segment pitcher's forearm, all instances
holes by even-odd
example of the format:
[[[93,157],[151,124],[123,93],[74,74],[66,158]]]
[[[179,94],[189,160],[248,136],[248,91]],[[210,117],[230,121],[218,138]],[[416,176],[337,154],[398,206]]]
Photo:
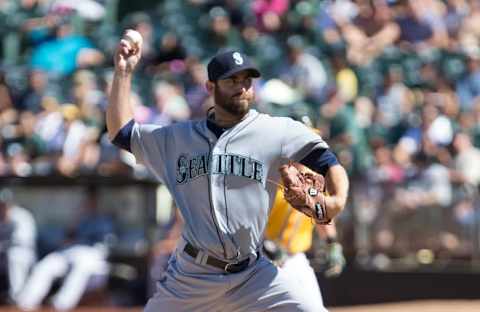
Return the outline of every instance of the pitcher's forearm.
[[[329,195],[326,198],[326,203],[327,213],[329,217],[333,218],[343,210],[346,204],[348,195],[349,183],[348,176],[344,168],[340,165],[336,165],[329,168],[329,170],[326,175],[326,189]]]
[[[109,97],[109,101],[106,112],[106,120],[108,135],[110,140],[113,140],[117,134],[119,130],[133,118],[133,110],[130,104],[132,74],[130,73],[115,72],[113,79],[111,91]]]

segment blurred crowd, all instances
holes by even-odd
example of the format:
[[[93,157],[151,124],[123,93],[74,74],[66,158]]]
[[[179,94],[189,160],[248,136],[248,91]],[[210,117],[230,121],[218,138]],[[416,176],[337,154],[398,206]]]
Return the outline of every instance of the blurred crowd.
[[[462,245],[459,237],[470,231],[478,221],[477,191],[480,180],[480,0],[224,0],[152,1],[152,8],[117,18],[117,1],[113,0],[0,0],[1,63],[0,68],[0,176],[67,175],[128,175],[137,177],[146,174],[129,155],[114,148],[106,137],[104,114],[113,71],[112,54],[124,30],[130,28],[140,31],[144,40],[142,63],[136,72],[132,100],[137,121],[164,125],[203,116],[212,103],[204,87],[206,78],[205,61],[221,49],[239,49],[253,57],[264,75],[256,82],[257,96],[256,109],[275,115],[291,116],[319,129],[350,173],[353,183],[353,216],[376,233],[371,241],[363,243],[366,249],[387,250],[407,248],[421,232],[412,231],[402,241],[395,235],[395,227],[406,220],[410,229],[415,228],[408,215],[422,210],[427,221],[440,220],[443,233],[436,236],[438,249],[460,250],[472,248]],[[426,228],[421,218],[416,218],[420,231]]]

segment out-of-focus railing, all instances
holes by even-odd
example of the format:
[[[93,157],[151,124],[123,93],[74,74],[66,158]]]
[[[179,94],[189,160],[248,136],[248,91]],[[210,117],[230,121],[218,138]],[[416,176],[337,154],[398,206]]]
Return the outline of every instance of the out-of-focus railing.
[[[383,182],[367,177],[351,179],[351,193],[347,208],[337,219],[340,239],[350,263],[365,269],[388,271],[438,271],[442,270],[463,271],[480,271],[480,198],[476,187],[452,184],[448,180],[441,183],[426,183],[420,174],[400,183]],[[136,179],[97,177],[55,177],[0,178],[1,185],[10,187],[14,191],[16,202],[32,211],[38,224],[39,232],[39,253],[46,253],[54,249],[59,239],[56,235],[72,222],[72,218],[78,213],[87,188],[93,186],[97,188],[100,209],[112,213],[116,219],[118,236],[113,247],[113,255],[120,258],[127,255],[143,258],[148,254],[148,250],[158,233],[160,219],[167,220],[171,213],[171,198],[165,195],[157,183],[146,180],[140,181]],[[439,203],[440,198],[446,202]],[[311,254],[315,257],[315,249]]]
[[[158,184],[147,180],[139,180],[123,177],[111,177],[85,176],[70,178],[59,176],[31,177],[27,178],[5,177],[0,178],[0,184],[11,189],[14,195],[14,202],[19,205],[31,211],[37,224],[39,249],[40,254],[45,254],[57,248],[63,238],[62,236],[75,221],[82,216],[82,211],[85,200],[88,195],[88,189],[96,189],[96,200],[99,211],[112,216],[115,222],[116,236],[111,243],[115,255],[126,255],[142,257],[148,252],[150,236],[149,232],[155,224],[155,220]]]
[[[448,179],[436,181],[423,172],[401,183],[396,183],[372,180],[368,177],[353,180],[349,206],[338,222],[344,246],[354,263],[362,268],[383,271],[480,271],[480,200],[478,190],[475,186],[452,184]]]

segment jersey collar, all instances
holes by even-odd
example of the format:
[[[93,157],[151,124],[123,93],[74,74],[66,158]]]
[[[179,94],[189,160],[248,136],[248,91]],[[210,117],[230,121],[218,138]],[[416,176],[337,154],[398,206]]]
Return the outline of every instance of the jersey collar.
[[[245,118],[234,126],[226,130],[226,132],[232,131],[235,129],[237,129],[250,122],[250,121],[258,116],[258,111],[254,109],[250,109]],[[199,132],[208,137],[213,137],[216,141],[216,136],[207,126],[207,119],[205,118],[194,125],[194,126]]]

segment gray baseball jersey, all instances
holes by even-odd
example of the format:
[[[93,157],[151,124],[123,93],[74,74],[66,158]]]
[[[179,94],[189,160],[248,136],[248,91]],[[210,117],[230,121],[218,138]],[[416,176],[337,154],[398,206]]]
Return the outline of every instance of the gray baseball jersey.
[[[168,187],[185,221],[183,238],[198,248],[204,250],[215,257],[227,260],[245,258],[259,249],[270,209],[273,204],[277,186],[267,181],[279,181],[278,167],[290,160],[299,161],[315,148],[329,148],[321,137],[301,123],[285,117],[273,117],[251,109],[245,119],[222,134],[219,138],[207,128],[206,120],[182,122],[166,127],[134,124],[131,139],[131,149],[137,160],[147,166],[158,179]]]

